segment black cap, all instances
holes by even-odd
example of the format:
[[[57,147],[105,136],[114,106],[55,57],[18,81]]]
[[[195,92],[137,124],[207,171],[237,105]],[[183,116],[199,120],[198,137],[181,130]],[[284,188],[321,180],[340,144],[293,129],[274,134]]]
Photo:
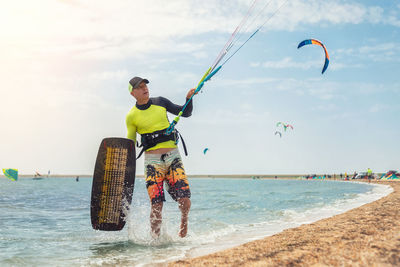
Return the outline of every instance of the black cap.
[[[133,89],[135,89],[139,86],[141,82],[145,82],[147,84],[150,82],[146,79],[144,79],[140,77],[136,77],[132,78],[129,82],[130,85],[129,88],[130,93]]]

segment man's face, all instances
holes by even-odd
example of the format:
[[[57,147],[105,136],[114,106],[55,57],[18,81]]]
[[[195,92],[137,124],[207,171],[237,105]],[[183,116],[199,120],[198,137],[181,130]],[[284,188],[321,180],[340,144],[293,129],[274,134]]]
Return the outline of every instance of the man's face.
[[[147,100],[149,97],[149,91],[146,83],[145,82],[141,82],[139,86],[137,88],[133,89],[131,93],[136,99],[136,100],[140,102],[143,101]]]

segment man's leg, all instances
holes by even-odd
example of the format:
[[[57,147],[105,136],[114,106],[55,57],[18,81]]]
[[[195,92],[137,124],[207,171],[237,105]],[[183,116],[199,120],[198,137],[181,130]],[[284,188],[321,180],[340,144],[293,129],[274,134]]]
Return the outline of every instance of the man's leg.
[[[168,192],[174,200],[178,202],[178,205],[181,212],[181,223],[179,232],[179,236],[183,238],[187,235],[188,225],[188,216],[191,205],[190,197],[191,195],[188,181],[183,165],[182,160],[177,149],[172,151],[170,155],[167,159],[169,165],[169,169],[166,176],[168,187]]]
[[[191,202],[189,198],[180,198],[179,200],[178,198],[179,208],[181,211],[181,224],[180,228],[179,235],[182,239],[184,237],[187,235],[188,225],[188,216],[191,205]]]
[[[155,238],[160,236],[160,233],[162,221],[162,214],[163,202],[159,202],[151,205],[150,221],[151,227],[151,233],[154,238],[155,236]]]

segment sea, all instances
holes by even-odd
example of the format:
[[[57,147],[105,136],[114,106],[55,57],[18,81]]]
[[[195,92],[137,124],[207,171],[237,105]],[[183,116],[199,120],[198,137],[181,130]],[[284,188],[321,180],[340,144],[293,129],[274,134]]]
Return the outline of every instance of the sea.
[[[136,179],[132,203],[125,228],[117,232],[93,231],[90,219],[90,205],[92,178],[80,178],[78,182],[73,178],[45,178],[41,180],[22,178],[15,182],[4,178],[0,178],[0,266],[163,266],[167,262],[206,254],[272,235],[286,229],[306,224],[341,213],[379,199],[393,191],[390,186],[344,181],[312,180],[299,180],[220,178],[193,178],[189,176],[192,204],[189,217],[189,229],[187,238],[178,237],[180,214],[177,204],[168,195],[164,205],[162,231],[158,239],[151,238],[149,221],[150,205],[143,177]]]

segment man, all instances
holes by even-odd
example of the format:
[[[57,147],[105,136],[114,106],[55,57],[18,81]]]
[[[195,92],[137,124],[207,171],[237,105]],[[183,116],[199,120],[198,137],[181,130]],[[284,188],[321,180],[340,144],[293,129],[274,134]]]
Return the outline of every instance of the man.
[[[145,157],[144,161],[145,169],[146,186],[151,203],[151,211],[150,216],[151,232],[153,237],[159,237],[162,221],[162,210],[165,199],[164,190],[164,181],[166,181],[168,192],[174,200],[178,202],[181,213],[181,222],[179,236],[183,238],[187,235],[188,220],[188,216],[191,204],[190,197],[191,195],[188,181],[177,146],[177,135],[176,131],[168,135],[165,130],[169,127],[167,112],[177,115],[181,111],[183,106],[176,105],[167,99],[162,97],[149,97],[148,80],[138,77],[134,77],[129,82],[129,89],[130,93],[136,100],[136,104],[129,112],[126,117],[127,133],[128,138],[136,141],[136,133],[140,133],[143,147],[145,151]],[[192,101],[190,101],[182,115],[184,117],[190,117],[193,107]],[[186,101],[194,94],[195,89],[191,89],[187,94]]]

